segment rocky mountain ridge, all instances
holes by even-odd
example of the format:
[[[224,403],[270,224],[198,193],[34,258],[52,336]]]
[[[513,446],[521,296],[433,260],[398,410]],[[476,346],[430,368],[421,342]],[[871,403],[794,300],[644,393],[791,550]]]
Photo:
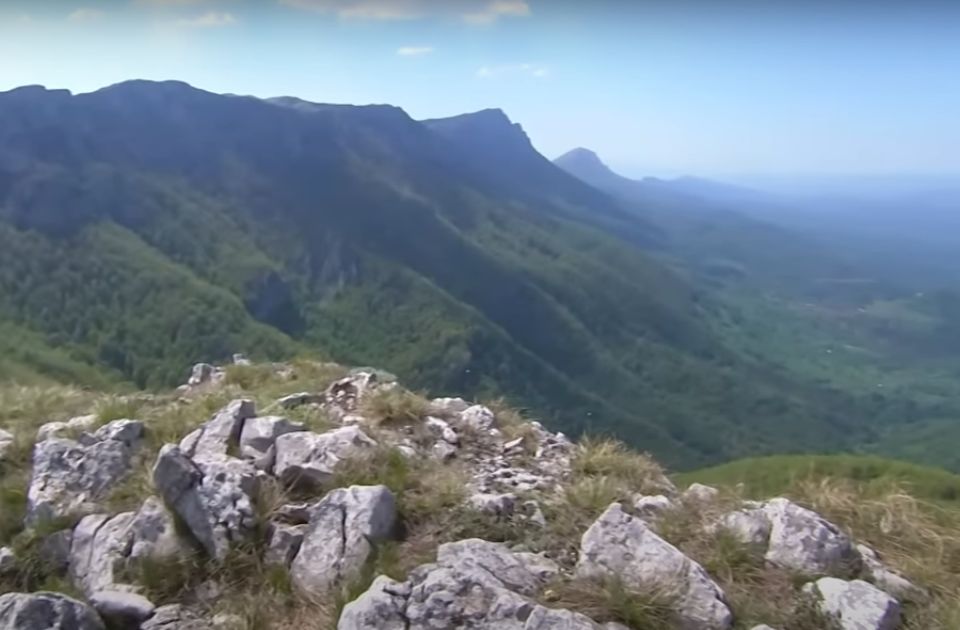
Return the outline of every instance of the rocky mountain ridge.
[[[165,415],[103,420],[127,408],[34,425],[22,527],[0,554],[0,629],[49,630],[252,628],[426,629],[447,628],[728,630],[762,622],[781,629],[891,630],[911,627],[938,598],[941,585],[915,584],[841,526],[785,497],[750,503],[727,491],[695,484],[680,492],[654,461],[612,442],[587,439],[578,444],[506,408],[450,398],[426,400],[402,388],[391,375],[373,369],[344,370],[332,365],[249,365],[240,357],[235,367],[196,366],[188,383],[162,403]],[[5,466],[15,462],[25,444],[22,430],[3,434]],[[755,583],[741,583],[730,568],[765,576]],[[205,422],[196,409],[217,405]],[[52,583],[61,585],[67,595],[43,590]],[[769,600],[765,609],[750,600]]]

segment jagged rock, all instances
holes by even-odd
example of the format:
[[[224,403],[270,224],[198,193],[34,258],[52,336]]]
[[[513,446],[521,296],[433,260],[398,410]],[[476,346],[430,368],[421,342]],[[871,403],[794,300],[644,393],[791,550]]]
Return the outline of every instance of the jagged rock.
[[[211,619],[211,627],[214,629],[235,630],[244,627],[245,625],[243,617],[239,615],[230,613],[218,613]]]
[[[928,597],[928,593],[923,589],[915,585],[907,579],[886,567],[881,561],[877,553],[870,547],[860,544],[856,548],[863,562],[863,571],[865,576],[879,588],[899,600],[916,601],[922,601]]]
[[[148,497],[137,511],[130,525],[131,541],[129,558],[134,559],[148,558],[155,559],[165,559],[189,554],[193,549],[189,542],[178,531],[173,515],[158,497]]]
[[[252,464],[233,458],[209,454],[197,462],[192,461],[176,446],[168,444],[161,451],[153,470],[154,485],[166,502],[184,522],[210,556],[221,559],[226,555],[232,543],[246,540],[252,533],[255,522],[252,497],[256,494],[259,479]]]
[[[135,593],[118,591],[100,591],[90,595],[90,603],[107,623],[113,628],[139,628],[141,623],[152,616],[156,608],[152,602],[141,595]]]
[[[9,574],[16,570],[17,563],[16,556],[11,548],[5,546],[0,548],[0,575]]]
[[[488,408],[482,405],[474,405],[464,410],[460,415],[460,423],[474,431],[479,432],[487,432],[495,428],[496,424],[495,414]]]
[[[825,613],[834,617],[838,620],[842,630],[895,630],[900,623],[900,606],[897,600],[870,584],[861,580],[847,581],[830,577],[825,577],[805,586],[803,591],[817,597],[820,609]]]
[[[251,361],[242,353],[236,353],[232,355],[232,360],[234,365],[246,366],[251,365]]]
[[[290,525],[274,523],[270,526],[268,546],[264,554],[264,563],[288,567],[293,561],[300,549],[305,534],[308,529],[308,525]]]
[[[273,467],[275,456],[275,442],[277,437],[289,433],[306,431],[306,427],[302,423],[293,422],[281,416],[264,416],[247,419],[244,423],[240,438],[240,452],[242,457],[253,460],[256,467],[261,470],[270,471]]]
[[[424,425],[435,434],[451,445],[458,445],[460,441],[457,432],[445,421],[437,417],[429,416],[424,420]]]
[[[291,409],[310,404],[322,404],[325,400],[324,394],[305,392],[300,392],[285,396],[277,400],[277,404],[284,409]]]
[[[613,503],[582,537],[577,575],[586,578],[618,577],[628,588],[665,590],[676,596],[675,609],[680,627],[686,630],[724,630],[732,626],[732,615],[726,604],[724,593],[700,565],[654,533],[641,519],[627,515],[619,503]]]
[[[97,414],[91,414],[72,418],[65,422],[57,421],[44,424],[38,429],[36,437],[36,442],[41,442],[54,437],[70,437],[69,434],[74,433],[78,433],[90,429],[98,420]]]
[[[689,502],[701,503],[705,503],[715,500],[719,494],[719,490],[710,486],[698,483],[693,483],[681,494],[681,500]]]
[[[210,383],[215,384],[223,381],[227,373],[222,369],[206,363],[198,363],[193,366],[191,373],[186,384],[190,387],[196,387]]]
[[[430,401],[429,408],[429,413],[431,414],[449,417],[458,416],[468,408],[470,404],[461,398],[436,398]]]
[[[129,552],[130,544],[128,533],[129,526],[135,516],[134,512],[125,512],[112,517],[107,514],[96,514],[87,516],[80,521],[74,530],[69,567],[72,582],[87,596],[99,591],[116,589],[118,581],[118,574]]]
[[[581,614],[543,607],[530,598],[558,573],[558,567],[552,562],[534,554],[512,553],[503,545],[480,540],[465,540],[439,546],[436,564],[423,565],[414,570],[406,583],[398,583],[382,575],[377,578],[366,593],[345,607],[338,625],[338,630],[422,630],[460,627],[511,630],[601,630],[600,626]]]
[[[725,514],[714,527],[723,528],[737,540],[743,544],[767,549],[771,532],[771,522],[764,508],[748,507]]]
[[[633,508],[640,517],[649,520],[654,520],[673,507],[672,501],[667,497],[663,495],[638,495],[633,496]]]
[[[36,593],[9,593],[0,595],[0,630],[104,630],[104,625],[94,609],[81,602],[61,594],[48,592]]]
[[[341,415],[356,411],[363,398],[381,383],[381,379],[376,371],[361,370],[353,370],[350,375],[336,381],[329,386],[325,393],[325,403],[328,407],[337,409]]]
[[[848,576],[859,572],[860,559],[849,537],[836,526],[812,511],[795,504],[785,498],[776,498],[767,502],[763,509],[770,522],[769,546],[764,558],[770,563],[809,576],[827,575]]]
[[[291,566],[291,578],[297,587],[307,592],[323,592],[336,584],[357,574],[373,551],[374,545],[392,535],[397,517],[395,499],[391,491],[384,486],[353,486],[335,490],[327,494],[313,509],[311,520],[299,550]]]
[[[86,444],[63,438],[50,438],[35,445],[33,453],[33,468],[28,493],[26,522],[30,524],[75,515],[89,514],[97,509],[97,502],[105,498],[113,487],[127,475],[140,441],[131,437],[143,431],[143,425],[137,421],[118,420],[103,427],[92,436],[88,435]],[[107,437],[114,433],[123,439]]]
[[[213,415],[211,419],[182,439],[179,446],[181,451],[187,456],[195,459],[208,456],[227,455],[238,443],[245,421],[256,416],[255,404],[252,400],[238,399],[232,401],[225,407]]]
[[[764,625],[760,625],[752,627],[751,630],[777,630],[770,626],[763,624]]]
[[[121,571],[131,559],[176,557],[190,552],[192,547],[176,533],[172,517],[160,501],[152,496],[135,512],[126,512],[115,515],[101,514],[90,515],[82,519],[71,533],[68,564],[72,582],[87,595],[101,591],[130,591],[134,588],[119,581]]]
[[[445,441],[442,440],[435,442],[431,450],[431,456],[440,461],[447,461],[455,457],[458,451],[457,447]]]
[[[468,499],[469,505],[474,509],[483,512],[500,516],[508,516],[513,515],[517,501],[516,495],[509,493],[500,494],[486,493],[474,493]]]
[[[93,434],[93,441],[115,440],[123,443],[129,447],[135,449],[140,446],[145,434],[145,427],[143,423],[137,420],[125,419],[118,419],[107,424],[96,430]]]
[[[348,426],[321,434],[309,432],[288,433],[276,438],[276,454],[274,473],[285,483],[294,483],[306,485],[319,485],[331,480],[336,464],[363,449],[376,446],[376,442],[367,436],[358,426]]]

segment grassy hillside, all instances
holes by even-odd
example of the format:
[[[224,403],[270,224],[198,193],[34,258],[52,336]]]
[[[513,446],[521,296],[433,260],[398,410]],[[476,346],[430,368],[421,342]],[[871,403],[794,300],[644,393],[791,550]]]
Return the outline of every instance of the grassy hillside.
[[[695,482],[732,487],[742,483],[746,496],[763,497],[783,494],[801,484],[822,482],[826,480],[839,483],[846,482],[854,483],[865,496],[880,496],[896,488],[902,488],[914,497],[960,508],[960,476],[941,469],[873,456],[841,455],[786,455],[743,459],[718,466],[680,474],[675,477],[681,485]]]

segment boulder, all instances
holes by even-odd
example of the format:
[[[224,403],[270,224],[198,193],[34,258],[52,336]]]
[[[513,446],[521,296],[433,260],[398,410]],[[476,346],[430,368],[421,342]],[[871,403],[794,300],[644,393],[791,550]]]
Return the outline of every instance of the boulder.
[[[188,457],[196,459],[210,456],[227,455],[238,443],[246,419],[256,416],[254,401],[243,399],[232,400],[227,406],[217,412],[203,425],[183,438],[180,443],[180,450]]]
[[[139,628],[141,623],[153,615],[156,607],[150,600],[136,593],[120,591],[100,591],[90,595],[90,603],[111,628]]]
[[[711,529],[723,528],[738,541],[743,544],[761,548],[767,550],[771,532],[771,522],[765,510],[761,507],[750,507],[724,514]]]
[[[633,507],[638,516],[646,520],[654,520],[673,507],[672,501],[667,497],[663,495],[642,495],[638,494],[633,497]]]
[[[117,590],[118,577],[126,559],[130,547],[129,526],[135,516],[133,512],[125,512],[112,517],[107,514],[96,514],[83,517],[74,530],[70,558],[69,569],[72,583],[89,597],[93,593],[106,590]]]
[[[223,560],[233,543],[248,540],[255,526],[253,499],[257,491],[259,479],[252,464],[235,458],[207,454],[197,463],[187,457],[177,446],[169,444],[162,448],[153,470],[154,485],[165,501],[183,521],[196,539],[210,556]]]
[[[328,482],[332,477],[335,467],[341,460],[367,448],[375,446],[376,442],[369,437],[357,426],[348,426],[321,434],[306,432],[287,433],[278,437],[275,442],[276,450],[274,472],[284,483],[306,485],[318,485]]]
[[[459,437],[456,431],[445,421],[439,418],[432,416],[428,416],[424,422],[425,427],[443,440],[452,445],[459,445]]]
[[[444,440],[439,440],[433,444],[430,453],[433,458],[439,461],[447,461],[455,457],[458,451],[457,447]]]
[[[148,558],[155,559],[167,559],[185,555],[193,552],[193,545],[179,532],[173,515],[158,497],[148,497],[138,510],[130,524],[131,540],[129,558],[134,559]]]
[[[689,502],[700,503],[704,503],[712,501],[719,495],[719,490],[713,487],[698,483],[693,483],[681,494],[681,500]]]
[[[313,509],[311,519],[298,552],[291,565],[291,577],[294,584],[304,592],[324,592],[339,583],[356,575],[373,552],[376,544],[390,537],[395,529],[397,515],[394,494],[384,486],[354,486],[329,492]]]
[[[900,606],[897,600],[870,584],[861,580],[847,581],[830,577],[826,577],[804,586],[804,592],[811,594],[818,599],[821,611],[837,619],[842,630],[896,630],[900,621]]]
[[[461,425],[476,432],[485,433],[496,427],[496,420],[495,415],[488,407],[481,405],[473,405],[464,410],[460,415],[460,421]]]
[[[763,509],[770,523],[769,546],[765,555],[766,560],[772,564],[807,576],[833,575],[846,577],[858,574],[860,567],[860,559],[849,537],[836,526],[819,515],[784,498],[776,498],[767,502]]]
[[[306,427],[302,423],[293,422],[281,416],[264,416],[247,419],[244,423],[240,438],[240,453],[242,457],[253,460],[256,467],[261,470],[270,471],[273,467],[275,456],[275,442],[277,437],[289,433],[306,431]]]
[[[190,387],[196,387],[207,384],[215,384],[223,381],[226,375],[225,370],[206,363],[198,363],[193,366],[191,373],[186,384]]]
[[[104,630],[104,625],[95,610],[86,604],[58,593],[44,592],[35,593],[9,593],[0,595],[0,630]]]
[[[580,556],[576,571],[579,578],[600,578],[617,577],[628,588],[668,593],[673,597],[678,626],[684,630],[725,630],[732,626],[733,617],[725,601],[725,594],[701,566],[655,533],[640,519],[625,513],[620,503],[614,503],[604,513],[584,534],[581,541]]]
[[[351,413],[357,410],[362,399],[380,385],[382,381],[376,370],[351,370],[351,374],[332,383],[325,392],[325,403],[329,408],[334,409],[341,415]]]
[[[414,570],[407,582],[399,583],[385,576],[378,577],[366,593],[346,606],[338,624],[338,630],[430,630],[438,628],[496,628],[504,630],[601,630],[601,626],[583,615],[569,611],[545,608],[531,598],[560,570],[554,563],[534,554],[520,554],[511,552],[503,545],[475,539],[440,545],[436,564],[423,565]]]
[[[468,496],[468,503],[475,510],[486,513],[503,517],[508,517],[514,513],[517,502],[517,496],[511,493],[482,493],[478,492]]]
[[[5,575],[13,573],[16,569],[17,564],[16,555],[10,547],[3,546],[5,547],[0,547],[0,575]]]
[[[864,576],[880,589],[901,601],[922,601],[928,598],[928,593],[923,589],[917,586],[901,575],[885,566],[876,551],[865,545],[859,544],[856,548],[863,562],[863,570]]]
[[[72,418],[64,422],[59,421],[46,423],[39,428],[36,435],[36,442],[41,442],[51,438],[58,437],[70,438],[74,434],[78,434],[89,429],[98,422],[98,416],[95,414],[91,414]]]
[[[273,565],[289,567],[299,551],[305,534],[308,529],[308,525],[292,525],[273,523],[269,527],[267,548],[264,553],[264,562]]]
[[[99,501],[107,497],[111,491],[130,471],[133,457],[141,442],[133,436],[142,436],[144,426],[138,421],[118,420],[103,427],[92,436],[86,435],[86,444],[63,438],[51,438],[38,443],[34,446],[32,474],[28,490],[26,522],[30,524],[97,511]]]
[[[157,498],[151,497],[135,512],[126,512],[115,515],[101,514],[90,515],[82,519],[71,533],[68,565],[72,582],[87,596],[100,591],[132,591],[133,587],[119,581],[122,569],[128,566],[128,561],[146,558],[169,558],[191,553],[192,547],[176,532],[172,516]]]

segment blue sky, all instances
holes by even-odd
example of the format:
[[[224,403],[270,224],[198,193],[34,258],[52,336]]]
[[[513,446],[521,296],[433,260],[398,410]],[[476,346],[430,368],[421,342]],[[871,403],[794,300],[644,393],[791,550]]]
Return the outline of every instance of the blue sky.
[[[578,145],[594,149],[612,165],[630,175],[857,174],[960,173],[960,2],[929,0],[802,0],[656,0],[568,2],[561,0],[3,0],[0,11],[0,90],[33,83],[85,92],[130,78],[179,79],[208,90],[266,96],[291,95],[322,102],[395,103],[417,118],[445,116],[490,107],[500,107],[525,128],[537,147],[550,158]]]

